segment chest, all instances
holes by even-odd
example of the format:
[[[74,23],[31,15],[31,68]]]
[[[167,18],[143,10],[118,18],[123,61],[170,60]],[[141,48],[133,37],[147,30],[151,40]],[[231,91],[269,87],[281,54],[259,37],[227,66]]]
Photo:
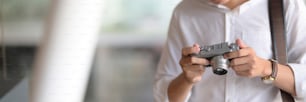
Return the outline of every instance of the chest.
[[[208,7],[200,9],[196,9],[188,13],[188,16],[184,16],[184,15],[179,18],[180,22],[180,27],[186,39],[184,44],[191,45],[196,42],[202,45],[210,45],[222,42],[235,42],[236,39],[241,39],[248,45],[254,49],[260,56],[268,58],[270,54],[271,50],[271,39],[269,21],[268,11],[267,7],[263,7],[262,5],[267,5],[267,2],[262,2],[245,9],[242,8],[238,10],[234,10],[229,12],[225,12],[214,10]]]

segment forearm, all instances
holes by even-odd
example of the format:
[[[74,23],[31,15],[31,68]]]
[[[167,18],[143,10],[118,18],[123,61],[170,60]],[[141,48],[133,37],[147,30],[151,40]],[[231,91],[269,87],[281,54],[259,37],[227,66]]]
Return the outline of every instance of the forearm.
[[[289,66],[285,66],[280,64],[278,64],[278,70],[276,79],[274,83],[275,86],[289,93],[294,96],[296,96],[295,85],[294,77],[294,73],[293,72]]]
[[[168,97],[170,102],[184,102],[184,100],[186,100],[188,94],[191,90],[193,86],[193,84],[189,82],[184,78],[183,74],[180,74],[178,77],[171,82],[168,88]]]

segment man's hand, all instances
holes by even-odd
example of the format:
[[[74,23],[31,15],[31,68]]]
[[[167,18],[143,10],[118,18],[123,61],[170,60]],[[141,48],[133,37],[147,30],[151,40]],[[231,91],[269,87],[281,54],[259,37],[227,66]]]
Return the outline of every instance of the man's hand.
[[[178,77],[171,81],[171,83],[170,83],[167,91],[169,100],[171,102],[182,102],[187,99],[186,98],[188,94],[192,88],[195,83],[200,81],[204,72],[204,65],[208,65],[209,63],[209,61],[205,59],[201,58],[193,57],[190,55],[199,53],[200,49],[198,44],[194,44],[193,47],[187,47],[182,49],[182,57],[179,62],[181,67],[183,71]]]
[[[189,56],[192,54],[199,53],[200,49],[200,46],[198,44],[194,44],[193,47],[187,47],[182,49],[182,58],[180,60],[180,65],[183,71],[183,75],[188,82],[192,84],[198,82],[202,79],[202,76],[205,70],[204,66],[207,65],[209,65],[209,61],[205,59],[201,58],[196,58],[198,57]]]
[[[238,39],[236,41],[240,48],[240,50],[228,53],[223,56],[228,59],[232,59],[230,63],[230,65],[237,75],[241,76],[250,77],[248,78],[257,77],[262,77],[270,75],[272,73],[271,62],[265,59],[258,57],[253,49],[245,44],[244,44],[242,40]]]

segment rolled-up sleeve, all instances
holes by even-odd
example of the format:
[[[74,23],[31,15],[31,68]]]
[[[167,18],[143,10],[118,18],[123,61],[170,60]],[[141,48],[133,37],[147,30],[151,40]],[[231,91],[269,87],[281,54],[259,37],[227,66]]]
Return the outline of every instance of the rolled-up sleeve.
[[[292,68],[292,69],[294,73],[295,83],[295,87],[297,95],[296,98],[299,100],[305,100],[306,92],[306,66],[305,64],[294,64],[292,63],[288,65]]]
[[[287,2],[285,8],[286,16],[285,14],[286,20],[286,24],[288,47],[288,60],[289,64],[288,64],[291,68],[294,74],[295,84],[295,89],[297,94],[296,99],[299,100],[306,102],[306,51],[306,8],[304,2],[301,0],[284,0]]]

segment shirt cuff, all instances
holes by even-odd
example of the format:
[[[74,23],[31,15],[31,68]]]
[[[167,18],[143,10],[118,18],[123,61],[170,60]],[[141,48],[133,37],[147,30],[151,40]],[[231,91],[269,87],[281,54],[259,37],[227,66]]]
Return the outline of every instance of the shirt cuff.
[[[306,97],[306,65],[302,64],[296,64],[290,63],[288,64],[292,70],[294,74],[295,84],[295,88],[297,96],[295,98],[299,100],[300,99],[305,99]]]

